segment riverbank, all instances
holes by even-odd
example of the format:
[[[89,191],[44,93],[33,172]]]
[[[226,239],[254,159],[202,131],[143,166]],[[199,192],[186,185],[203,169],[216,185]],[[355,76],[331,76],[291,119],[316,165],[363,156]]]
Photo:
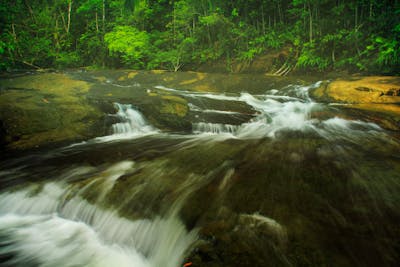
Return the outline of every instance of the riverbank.
[[[132,104],[141,110],[152,124],[161,129],[172,132],[190,132],[192,128],[190,121],[192,120],[187,100],[166,91],[157,90],[157,86],[197,92],[216,92],[230,94],[245,92],[260,94],[268,90],[283,88],[289,84],[307,85],[320,79],[320,77],[300,76],[281,77],[262,74],[226,74],[220,73],[149,71],[113,70],[100,70],[96,71],[81,71],[18,73],[12,73],[1,76],[0,101],[0,125],[2,146],[11,149],[26,149],[44,146],[77,142],[108,134],[111,124],[116,121],[108,115],[116,112],[113,102]],[[385,76],[363,77],[348,76],[343,79],[325,80],[320,87],[311,92],[313,97],[319,102],[340,106],[349,111],[347,115],[375,123],[388,130],[399,131],[400,115],[400,78]],[[242,114],[240,118],[241,122],[248,120],[254,112],[250,107],[237,103],[228,108]]]

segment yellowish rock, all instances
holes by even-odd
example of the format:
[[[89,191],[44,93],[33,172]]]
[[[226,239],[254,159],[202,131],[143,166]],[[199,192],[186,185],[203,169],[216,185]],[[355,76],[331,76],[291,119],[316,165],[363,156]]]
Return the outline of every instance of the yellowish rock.
[[[355,78],[352,80],[336,80],[327,85],[325,92],[328,96],[336,101],[351,103],[400,103],[400,96],[394,96],[395,92],[400,92],[400,77],[371,76],[372,77],[365,77]],[[315,94],[320,95],[322,94],[322,87],[315,92]]]
[[[127,76],[129,78],[127,79],[132,79],[139,73],[136,71],[133,71],[129,72]]]
[[[168,114],[172,114],[182,117],[186,116],[187,112],[188,112],[188,108],[187,106],[180,103],[164,103],[160,111],[161,113]]]
[[[163,94],[162,99],[167,100],[168,100],[179,103],[187,105],[187,101],[181,97],[177,96],[169,95],[164,95]]]
[[[106,82],[107,78],[103,76],[99,76],[101,77],[96,77],[94,78],[100,82]]]
[[[167,72],[166,70],[151,70],[150,72],[154,74],[161,74]]]
[[[400,77],[386,76],[370,76],[368,77],[356,77],[349,79],[339,79],[329,83],[324,83],[312,93],[314,97],[323,101],[333,102],[346,103],[345,108],[360,110],[365,114],[367,114],[368,120],[377,123],[383,128],[396,131],[400,130],[400,106],[398,105],[400,102]]]

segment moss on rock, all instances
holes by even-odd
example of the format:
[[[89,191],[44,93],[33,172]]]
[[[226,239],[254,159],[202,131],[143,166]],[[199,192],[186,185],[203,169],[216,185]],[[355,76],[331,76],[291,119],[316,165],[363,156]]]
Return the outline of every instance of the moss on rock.
[[[91,85],[86,82],[73,79],[65,74],[47,73],[39,75],[32,75],[2,80],[2,84],[4,92],[0,96],[0,119],[3,123],[3,127],[6,133],[6,142],[10,148],[24,149],[58,142],[82,140],[95,135],[92,128],[93,124],[101,118],[102,114],[98,109],[87,102],[85,96]]]

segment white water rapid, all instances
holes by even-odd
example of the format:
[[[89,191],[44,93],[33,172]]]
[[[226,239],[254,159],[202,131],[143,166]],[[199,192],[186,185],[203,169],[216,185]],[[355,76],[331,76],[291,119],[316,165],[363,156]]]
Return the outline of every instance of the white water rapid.
[[[186,135],[181,136],[191,137],[210,138],[220,140],[232,138],[243,139],[276,138],[280,132],[295,131],[317,134],[323,138],[330,140],[344,139],[355,143],[359,136],[376,139],[385,138],[383,131],[377,124],[355,120],[345,119],[337,116],[323,119],[313,115],[332,107],[315,102],[309,97],[309,90],[320,86],[321,81],[308,86],[288,85],[280,90],[272,89],[263,94],[252,94],[243,92],[239,94],[203,93],[181,90],[155,85],[155,89],[179,95],[189,100],[193,99],[205,103],[208,99],[214,101],[240,103],[247,105],[253,110],[253,119],[238,124],[214,122],[204,120],[192,121],[192,131],[195,136]],[[114,103],[118,113],[110,115],[118,118],[119,122],[112,125],[112,134],[96,138],[91,142],[105,142],[141,138],[149,135],[164,134],[149,124],[141,113],[129,104]],[[234,118],[242,115],[240,111],[210,107],[201,107],[189,102],[188,107],[190,111],[199,114],[227,116]]]
[[[220,137],[244,139],[275,138],[281,131],[296,131],[316,134],[324,138],[332,140],[340,139],[344,139],[348,141],[355,141],[361,136],[369,138],[385,138],[382,129],[377,125],[372,123],[335,117],[321,119],[312,115],[328,110],[328,106],[313,101],[309,95],[309,90],[320,86],[321,81],[308,86],[290,85],[280,90],[273,89],[268,91],[264,94],[253,95],[249,93],[242,93],[238,96],[214,93],[199,93],[186,91],[182,91],[162,86],[155,86],[156,89],[163,90],[179,94],[190,99],[209,99],[219,101],[226,101],[242,103],[246,104],[255,110],[254,116],[250,121],[242,123],[236,125],[203,121],[193,123],[193,133],[201,135],[201,137],[208,136],[220,135]],[[231,115],[233,117],[237,115],[238,111],[226,110],[219,110],[207,108],[202,108],[190,102],[189,107],[191,111],[199,113],[210,113]]]
[[[134,163],[130,161],[124,161],[115,164],[100,172],[90,167],[80,167],[67,172],[64,176],[67,180],[47,183],[40,186],[33,185],[17,191],[2,193],[0,199],[0,266],[80,266],[107,267],[111,266],[128,267],[156,267],[160,266],[175,267],[180,265],[184,253],[197,237],[195,229],[189,232],[177,216],[175,207],[163,217],[157,216],[151,219],[128,219],[120,216],[116,210],[110,210],[99,205],[109,193],[117,180],[134,169]],[[80,188],[68,183],[68,179],[82,178],[88,176],[93,176],[86,185]],[[96,192],[97,197],[92,204],[82,197],[90,191]]]
[[[398,209],[399,158],[394,151],[400,146],[397,140],[379,126],[332,105],[314,102],[309,95],[309,90],[318,87],[321,81],[308,86],[296,85],[255,93],[225,93],[184,91],[162,86],[150,87],[157,92],[152,96],[144,94],[147,89],[138,85],[134,90],[144,90],[141,96],[161,100],[154,102],[160,105],[163,96],[179,96],[179,105],[186,104],[185,115],[159,112],[160,119],[151,117],[152,126],[144,117],[147,106],[139,106],[140,98],[132,100],[135,105],[115,103],[115,114],[109,114],[114,122],[108,135],[58,149],[39,148],[24,155],[16,154],[0,163],[0,267],[180,267],[187,261],[193,261],[193,266],[239,266],[243,263],[267,263],[253,266],[297,266],[291,262],[297,253],[308,261],[309,252],[319,248],[317,256],[329,260],[332,246],[342,256],[363,261],[363,255],[386,250],[385,234],[396,227],[381,228],[379,217]],[[352,254],[353,245],[365,250],[364,254]],[[381,240],[370,238],[370,233],[383,236]],[[367,266],[355,261],[345,266]],[[385,249],[376,249],[376,244]],[[364,224],[359,232],[359,224]]]
[[[152,126],[148,125],[144,118],[142,114],[136,110],[130,105],[126,105],[115,103],[115,107],[117,108],[117,113],[115,114],[122,122],[117,123],[112,126],[113,134],[119,136],[117,137],[125,136],[129,137],[134,136],[140,136],[149,134],[155,132],[155,130]]]
[[[157,134],[159,130],[147,123],[147,122],[143,115],[129,104],[114,103],[114,105],[117,110],[117,114],[109,114],[109,116],[114,116],[120,121],[112,125],[112,134],[106,136],[98,137],[89,141],[89,143],[106,142],[116,141],[120,140],[129,139],[134,139],[150,135]],[[83,142],[79,144],[85,144],[88,142]]]

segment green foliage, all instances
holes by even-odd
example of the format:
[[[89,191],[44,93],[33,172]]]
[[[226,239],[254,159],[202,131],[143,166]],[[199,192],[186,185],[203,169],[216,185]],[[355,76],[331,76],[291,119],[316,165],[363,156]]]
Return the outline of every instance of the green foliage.
[[[254,59],[255,55],[259,54],[261,50],[261,49],[252,48],[246,51],[243,51],[239,52],[239,54],[238,59],[242,61],[250,61]]]
[[[105,54],[106,52],[106,48],[105,48],[100,36],[94,32],[89,32],[85,33],[80,36],[77,48],[77,54],[79,55],[82,62],[90,62],[91,64],[100,65],[102,60],[101,56]]]
[[[375,38],[375,45],[377,48],[379,52],[378,51],[378,56],[376,62],[381,65],[392,65],[399,64],[400,62],[400,48],[399,43],[395,40],[390,40],[379,36]]]
[[[81,61],[81,58],[77,52],[62,52],[58,54],[56,58],[55,63],[58,68],[75,67],[80,65]]]
[[[6,34],[2,34],[0,40],[0,70],[5,69],[6,69],[12,66],[12,58],[9,57],[9,55],[11,55],[15,48],[13,43],[10,39]]]
[[[314,69],[323,70],[327,68],[329,64],[327,59],[319,55],[318,51],[313,43],[305,43],[302,50],[297,62],[297,66],[301,68],[309,68]]]
[[[149,37],[146,31],[140,31],[134,27],[126,26],[116,26],[114,30],[106,34],[104,38],[111,55],[114,56],[121,57],[124,64],[137,68],[138,67],[143,67],[143,61],[148,54],[149,42]]]
[[[102,0],[86,0],[81,4],[77,10],[77,13],[85,13],[92,12],[96,10],[100,10],[102,6]]]
[[[316,70],[339,69],[370,72],[399,73],[400,25],[400,6],[396,1],[382,0],[331,1],[327,0],[240,0],[227,1],[205,0],[78,0],[33,1],[16,0],[0,2],[0,26],[2,30],[0,36],[0,68],[37,66],[44,67],[69,67],[94,65],[114,67],[155,68],[178,70],[183,66],[191,68],[202,63],[210,64],[214,61],[223,59],[227,62],[245,61],[249,63],[258,55],[268,52],[283,49],[291,51],[289,61],[300,69]]]

